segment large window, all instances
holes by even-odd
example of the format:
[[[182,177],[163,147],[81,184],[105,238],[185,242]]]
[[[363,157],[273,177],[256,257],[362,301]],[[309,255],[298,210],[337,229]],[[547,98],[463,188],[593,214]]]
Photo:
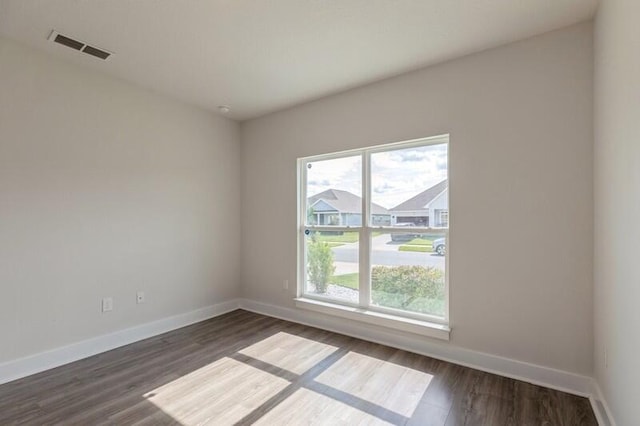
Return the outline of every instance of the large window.
[[[299,235],[299,297],[320,302],[326,306],[356,307],[359,312],[380,313],[390,318],[405,317],[443,324],[448,322],[447,252],[449,223],[448,180],[448,135],[425,139],[300,159]]]

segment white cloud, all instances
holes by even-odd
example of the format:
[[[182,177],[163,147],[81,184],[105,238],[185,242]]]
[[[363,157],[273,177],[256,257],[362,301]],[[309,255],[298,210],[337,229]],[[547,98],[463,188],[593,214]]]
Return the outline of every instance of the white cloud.
[[[393,207],[425,190],[447,178],[447,144],[440,144],[415,148],[411,148],[372,154],[372,201],[387,208]],[[307,170],[307,194],[313,195],[328,189],[339,189],[351,192],[357,195],[361,195],[361,156],[353,156],[344,158],[313,162]]]
[[[308,164],[307,171],[307,194],[310,196],[328,189],[339,189],[351,192],[357,195],[361,195],[361,189],[362,185],[361,178],[361,156],[353,156],[329,160],[318,161]]]

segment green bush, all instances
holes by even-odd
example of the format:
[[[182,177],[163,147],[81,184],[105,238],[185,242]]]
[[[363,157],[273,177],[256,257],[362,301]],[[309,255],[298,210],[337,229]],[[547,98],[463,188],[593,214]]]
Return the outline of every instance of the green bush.
[[[372,278],[373,302],[383,306],[426,313],[441,314],[444,308],[445,290],[444,274],[442,270],[433,267],[411,266],[398,266],[394,267],[376,266],[372,268]]]
[[[307,257],[308,259],[308,268],[309,280],[315,285],[316,293],[326,293],[328,282],[335,270],[335,267],[333,263],[333,253],[329,244],[323,241],[319,241],[315,235],[313,235],[308,245]]]

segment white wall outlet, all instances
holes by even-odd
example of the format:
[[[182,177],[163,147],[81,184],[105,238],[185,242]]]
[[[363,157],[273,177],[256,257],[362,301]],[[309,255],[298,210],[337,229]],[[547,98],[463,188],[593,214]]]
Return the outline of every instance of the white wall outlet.
[[[113,310],[113,300],[111,297],[107,297],[102,299],[102,312],[108,312]]]
[[[145,303],[145,295],[143,291],[138,291],[136,296],[136,300],[137,304],[141,304]]]
[[[289,281],[285,279],[284,281],[283,279],[283,290],[288,290],[289,286]]]

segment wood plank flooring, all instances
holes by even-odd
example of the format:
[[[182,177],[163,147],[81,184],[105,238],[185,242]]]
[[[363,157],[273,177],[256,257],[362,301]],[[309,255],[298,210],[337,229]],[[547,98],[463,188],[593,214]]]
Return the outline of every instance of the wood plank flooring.
[[[0,424],[129,425],[297,425],[301,424],[334,425],[558,425],[598,425],[587,399],[349,337],[244,311],[238,310],[225,315],[0,386]]]

